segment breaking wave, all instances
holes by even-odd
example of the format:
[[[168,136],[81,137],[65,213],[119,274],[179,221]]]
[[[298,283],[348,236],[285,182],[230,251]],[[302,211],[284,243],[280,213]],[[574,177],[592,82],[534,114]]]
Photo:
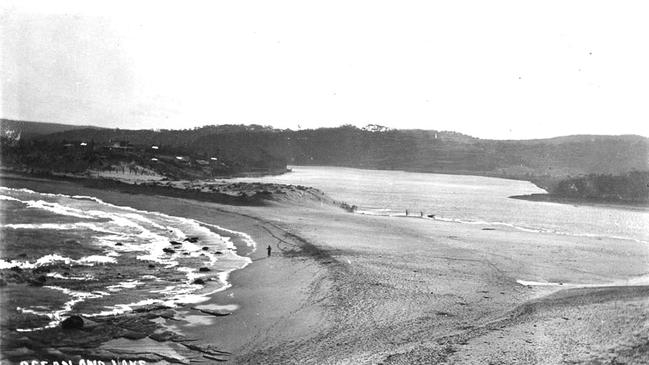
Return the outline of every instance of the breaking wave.
[[[110,204],[94,197],[41,193],[30,190],[0,187],[3,214],[21,217],[22,221],[0,225],[0,229],[46,236],[52,230],[84,237],[78,243],[84,249],[102,252],[74,259],[56,252],[58,242],[53,242],[48,253],[36,258],[0,258],[0,269],[26,270],[65,265],[83,273],[75,275],[48,272],[47,279],[56,280],[55,285],[44,285],[42,289],[58,291],[70,298],[59,308],[37,306],[17,306],[19,312],[49,318],[49,323],[43,327],[24,328],[20,331],[31,331],[55,326],[75,309],[83,308],[85,316],[98,316],[128,312],[139,306],[157,304],[171,307],[209,300],[209,295],[229,287],[228,274],[251,263],[250,258],[237,255],[233,239],[255,249],[257,243],[247,234],[196,220]],[[49,222],[30,223],[30,214],[46,214]],[[70,289],[85,281],[93,282],[93,291]],[[96,299],[109,305],[81,306],[87,302]],[[155,265],[158,271],[152,274],[144,271]],[[139,270],[124,269],[138,262]],[[66,217],[66,223],[57,223],[57,217]],[[121,272],[130,273],[122,276]]]

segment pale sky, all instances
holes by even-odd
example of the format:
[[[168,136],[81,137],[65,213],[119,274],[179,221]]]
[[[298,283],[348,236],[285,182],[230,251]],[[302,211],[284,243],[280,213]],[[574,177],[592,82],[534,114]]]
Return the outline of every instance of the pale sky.
[[[209,124],[253,123],[291,129],[374,123],[396,128],[452,130],[483,138],[535,138],[574,134],[649,134],[649,3],[645,1],[389,1],[174,1],[0,1],[1,95],[0,116],[5,118],[125,128],[187,128]]]

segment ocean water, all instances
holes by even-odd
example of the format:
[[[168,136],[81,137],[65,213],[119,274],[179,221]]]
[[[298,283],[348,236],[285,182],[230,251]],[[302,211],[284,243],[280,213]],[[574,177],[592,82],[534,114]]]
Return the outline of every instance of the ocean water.
[[[10,292],[15,286],[4,287],[12,301],[7,317],[28,318],[12,324],[20,331],[28,331],[55,326],[68,315],[76,313],[92,316],[125,313],[139,306],[161,304],[169,307],[206,301],[209,295],[228,287],[228,275],[231,271],[245,267],[250,262],[250,258],[237,255],[235,243],[254,247],[255,243],[247,234],[189,219],[109,204],[93,197],[38,193],[30,190],[0,187],[0,230],[1,250],[0,269],[28,274],[28,278],[42,274],[41,284],[28,286],[26,290]],[[52,298],[36,303],[33,297]],[[195,282],[199,277],[204,283]]]
[[[306,185],[321,189],[332,198],[358,207],[357,212],[362,214],[405,215],[406,209],[410,215],[434,215],[434,219],[455,222],[462,224],[476,224],[495,227],[504,226],[526,231],[590,237],[619,238],[649,243],[649,210],[638,208],[627,208],[609,205],[575,205],[545,202],[535,202],[508,198],[514,195],[522,195],[546,192],[529,182],[476,176],[452,175],[331,167],[307,166],[291,166],[292,172],[283,175],[258,178],[242,178],[238,181],[255,181]]]

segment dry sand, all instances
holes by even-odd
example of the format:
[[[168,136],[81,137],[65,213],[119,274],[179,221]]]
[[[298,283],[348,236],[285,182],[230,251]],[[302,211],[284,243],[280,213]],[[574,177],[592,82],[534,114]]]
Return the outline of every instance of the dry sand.
[[[178,331],[232,353],[231,363],[375,363],[398,364],[428,363],[507,364],[530,363],[649,363],[649,288],[617,286],[629,278],[648,276],[649,250],[641,243],[522,232],[503,229],[485,231],[483,227],[413,218],[379,217],[352,214],[334,206],[312,202],[278,202],[265,207],[230,206],[176,198],[144,196],[80,187],[74,184],[22,181],[18,185],[39,191],[92,195],[116,204],[193,218],[251,234],[260,247],[252,256],[254,263],[230,276],[233,287],[214,296],[211,304],[240,306],[231,316],[217,317],[207,326],[188,320],[173,324]],[[517,280],[564,283],[556,286],[523,286]],[[266,258],[265,246],[271,244],[274,256]],[[201,314],[188,308],[186,315]],[[610,285],[601,288],[583,285]]]

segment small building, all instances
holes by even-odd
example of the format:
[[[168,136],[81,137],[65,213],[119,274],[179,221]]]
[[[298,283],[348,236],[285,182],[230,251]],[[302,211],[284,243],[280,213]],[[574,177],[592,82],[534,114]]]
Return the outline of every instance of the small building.
[[[185,156],[177,156],[175,157],[176,161],[185,163],[187,164],[191,164],[189,157]]]
[[[130,151],[134,149],[134,146],[127,141],[120,141],[114,142],[110,141],[108,146],[104,146],[104,150],[105,149],[112,151]]]

